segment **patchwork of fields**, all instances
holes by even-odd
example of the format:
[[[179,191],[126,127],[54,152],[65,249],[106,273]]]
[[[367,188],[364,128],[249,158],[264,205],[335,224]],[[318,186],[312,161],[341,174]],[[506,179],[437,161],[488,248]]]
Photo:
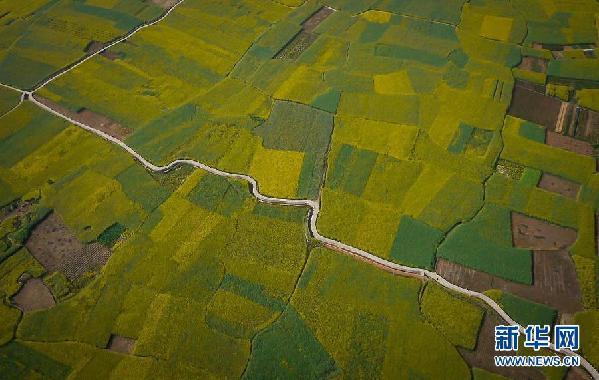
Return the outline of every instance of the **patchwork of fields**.
[[[581,324],[581,352],[595,368],[599,367],[599,279],[598,238],[599,178],[596,151],[599,141],[599,3],[593,0],[448,0],[246,0],[208,1],[42,0],[30,1],[0,0],[0,84],[0,150],[0,371],[9,378],[329,378],[586,378],[583,369],[497,368],[493,363],[492,329],[499,316],[486,304],[419,278],[397,276],[325,246],[309,233],[310,208],[264,204],[253,197],[248,184],[182,165],[166,173],[150,172],[122,149],[42,109],[26,98],[31,96],[60,114],[120,140],[156,166],[184,158],[255,178],[264,196],[319,202],[319,233],[397,264],[434,271],[458,286],[487,294],[520,324]],[[105,50],[106,46],[139,26],[151,23],[176,4],[167,17]],[[84,62],[38,88],[46,79],[86,57]]]

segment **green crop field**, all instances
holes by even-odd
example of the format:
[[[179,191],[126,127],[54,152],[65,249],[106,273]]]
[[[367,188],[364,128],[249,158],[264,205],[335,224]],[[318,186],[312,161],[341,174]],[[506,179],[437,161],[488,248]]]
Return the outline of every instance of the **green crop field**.
[[[599,266],[597,236],[599,217],[599,2],[592,0],[0,0],[0,361],[0,378],[221,379],[320,379],[339,378],[426,379],[579,378],[599,367]],[[492,307],[463,289],[487,294],[514,320],[523,325],[580,324],[580,354],[591,364],[585,369],[495,367],[493,328],[504,321]],[[554,355],[550,350],[521,349],[517,355]]]

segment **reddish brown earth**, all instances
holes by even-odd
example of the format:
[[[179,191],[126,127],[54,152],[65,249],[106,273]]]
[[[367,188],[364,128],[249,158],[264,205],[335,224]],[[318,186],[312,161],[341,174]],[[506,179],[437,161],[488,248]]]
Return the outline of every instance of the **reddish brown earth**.
[[[581,108],[578,117],[578,124],[576,130],[576,137],[589,141],[591,143],[599,143],[599,112],[583,108]]]
[[[87,45],[85,49],[85,52],[91,55],[99,51],[103,48],[104,48],[104,44],[102,42],[96,41],[94,40]]]
[[[496,357],[494,333],[495,326],[504,324],[497,315],[486,312],[478,337],[477,344],[474,351],[472,351],[459,347],[458,350],[466,362],[472,367],[476,367],[514,379],[543,379],[545,378],[541,372],[532,368],[524,367],[496,367],[494,363],[494,355]],[[501,355],[510,356],[517,355],[517,352],[507,351],[501,353]]]
[[[277,52],[273,58],[278,59],[296,59],[318,38],[318,34],[314,32],[318,25],[328,17],[334,10],[327,7],[322,7],[302,23],[302,30],[298,33],[278,52]]]
[[[107,349],[117,352],[121,353],[125,353],[127,354],[132,353],[135,345],[136,341],[135,339],[112,334],[110,338],[107,347]]]
[[[25,282],[19,291],[13,298],[14,303],[22,312],[29,312],[37,310],[49,309],[55,305],[55,301],[50,291],[46,286],[41,279],[35,278],[31,278]]]
[[[533,285],[527,285],[513,282],[442,259],[437,259],[436,272],[447,280],[459,286],[480,292],[492,289],[499,289],[516,295],[551,307],[562,313],[571,314],[582,310],[580,291],[574,264],[568,252],[564,251],[533,251]]]
[[[590,380],[592,379],[588,373],[586,371],[579,367],[571,367],[566,374],[564,380]]]
[[[513,92],[511,105],[508,110],[508,114],[526,120],[531,121],[552,130],[554,129],[560,112],[561,102],[559,99],[545,95],[530,89],[530,86],[524,85],[520,82],[517,82]]]
[[[555,132],[560,133],[572,135],[576,128],[577,116],[578,108],[574,103],[562,102],[556,123],[553,129]]]
[[[76,113],[79,121],[80,119],[83,123],[108,134],[121,140],[127,137],[132,131],[131,129],[123,127],[119,124],[105,116],[94,112],[84,108]]]
[[[45,98],[35,95],[35,99],[47,106],[62,114],[67,116],[72,119],[105,133],[120,140],[124,140],[128,135],[132,133],[131,129],[122,126],[118,123],[105,116],[84,108],[78,112],[74,112],[67,108],[62,106],[57,103]]]
[[[44,267],[48,272],[59,271],[72,281],[86,272],[96,270],[102,267],[107,261],[110,256],[111,251],[98,243],[84,244],[74,235],[64,223],[58,214],[52,213],[35,227],[25,245],[31,253]]]
[[[538,185],[539,188],[543,189],[560,194],[566,197],[576,199],[580,188],[580,185],[576,183],[560,177],[545,173],[544,173],[541,178]]]
[[[331,14],[335,11],[330,8],[326,7],[322,7],[309,18],[303,22],[302,26],[304,31],[308,32],[312,32],[315,28]]]
[[[152,3],[161,7],[165,9],[169,9],[170,8],[176,4],[178,0],[152,0]]]
[[[518,213],[512,212],[511,216],[513,243],[515,247],[533,250],[563,250],[568,248],[576,241],[577,235],[576,230],[570,228],[564,227]]]
[[[536,57],[532,57],[524,56],[519,66],[519,68],[524,70],[545,73],[547,69],[548,61],[544,59]]]
[[[104,48],[106,44],[103,43],[98,41],[91,41],[87,46],[85,50],[86,53],[90,55],[97,53],[99,51]],[[119,55],[107,49],[107,50],[104,51],[100,53],[100,55],[108,59],[113,61],[119,58]]]
[[[519,80],[516,80],[515,86],[519,87],[522,89],[526,89],[540,94],[543,95],[546,93],[545,85]]]
[[[592,156],[593,154],[593,149],[592,145],[588,142],[579,140],[569,136],[564,136],[560,134],[550,131],[546,131],[546,144],[570,151],[578,154]]]
[[[534,43],[532,47],[545,49],[550,50],[552,54],[555,59],[562,59],[564,56],[563,52],[565,51],[579,49],[591,49],[597,46],[593,43],[588,43],[572,45],[546,44],[548,43]]]

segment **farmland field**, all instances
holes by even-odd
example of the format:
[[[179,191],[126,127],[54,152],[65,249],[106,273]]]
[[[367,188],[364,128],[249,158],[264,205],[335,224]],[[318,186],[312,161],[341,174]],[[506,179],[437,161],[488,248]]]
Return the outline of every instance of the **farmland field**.
[[[599,46],[599,2],[592,0],[99,0],[0,0],[0,347],[0,378],[104,378],[117,379],[172,378],[319,379],[330,378],[399,379],[574,379],[599,378]],[[495,366],[495,325],[580,325],[580,366]],[[546,347],[539,352],[525,346],[522,332],[519,348],[505,355],[566,355]]]

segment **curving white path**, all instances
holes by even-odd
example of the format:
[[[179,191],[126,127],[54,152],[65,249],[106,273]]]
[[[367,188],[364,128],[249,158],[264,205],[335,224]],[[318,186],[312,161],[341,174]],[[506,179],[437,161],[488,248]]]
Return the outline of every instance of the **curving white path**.
[[[36,86],[31,90],[24,90],[0,83],[0,85],[21,93],[20,105],[24,100],[29,100],[39,107],[110,142],[119,146],[130,154],[148,169],[157,172],[167,172],[181,165],[189,165],[223,177],[246,181],[250,184],[251,192],[260,202],[291,206],[302,206],[310,208],[309,230],[313,237],[326,245],[341,251],[360,258],[392,273],[401,273],[434,281],[448,289],[481,300],[493,309],[510,325],[518,325],[521,332],[524,333],[524,328],[515,322],[496,302],[484,294],[460,287],[448,281],[435,272],[419,268],[415,268],[394,263],[363,250],[324,236],[319,233],[316,225],[320,210],[320,205],[318,201],[306,199],[293,199],[269,197],[260,193],[258,183],[253,177],[243,174],[226,172],[194,160],[184,159],[175,160],[165,166],[157,166],[146,159],[122,141],[90,126],[73,119],[57,111],[37,100],[34,96],[34,92],[61,76],[72,70],[98,54],[123,41],[139,31],[163,20],[179,5],[186,0],[179,0],[160,17],[150,22],[141,25],[92,54],[84,56],[83,58],[59,71]],[[583,357],[579,354],[582,365],[594,379],[599,379],[599,372]],[[568,350],[556,350],[552,343],[549,349],[564,355],[579,355],[575,352]]]
[[[319,233],[316,225],[320,210],[320,205],[318,201],[306,199],[293,199],[269,197],[260,193],[258,183],[253,177],[243,174],[227,172],[194,160],[186,159],[179,159],[163,166],[157,166],[146,159],[122,141],[118,139],[58,112],[37,100],[33,94],[28,99],[41,108],[71,123],[91,132],[120,147],[125,150],[147,168],[155,172],[167,172],[181,165],[189,165],[223,177],[247,181],[250,185],[252,193],[260,202],[291,206],[304,206],[310,208],[309,231],[315,239],[333,248],[361,258],[386,270],[393,273],[401,273],[435,281],[444,287],[451,290],[468,296],[477,298],[481,300],[493,309],[510,325],[518,325],[521,332],[524,333],[524,328],[515,322],[496,302],[486,295],[455,285],[436,273],[428,270],[401,265],[384,259],[363,250],[324,236]],[[582,365],[594,379],[599,379],[599,373],[584,357],[580,356]],[[579,355],[575,352],[568,350],[555,351],[555,346],[551,344],[551,350],[566,355]]]
[[[141,30],[158,23],[165,19],[169,14],[186,0],[180,0],[169,8],[159,17],[149,22],[145,22],[134,28],[126,34],[114,40],[105,46],[91,54],[86,55],[77,61],[63,68],[32,88],[29,92],[30,93],[34,92],[45,86],[57,78],[76,68],[90,59],[116,45],[126,40]]]

